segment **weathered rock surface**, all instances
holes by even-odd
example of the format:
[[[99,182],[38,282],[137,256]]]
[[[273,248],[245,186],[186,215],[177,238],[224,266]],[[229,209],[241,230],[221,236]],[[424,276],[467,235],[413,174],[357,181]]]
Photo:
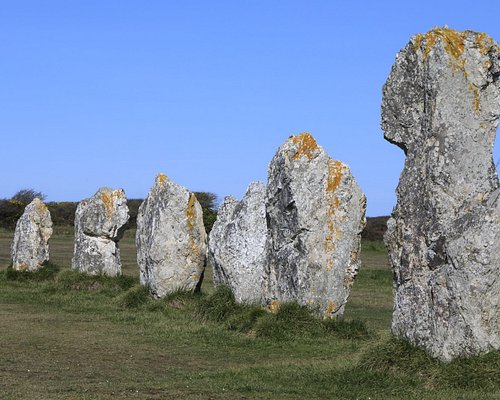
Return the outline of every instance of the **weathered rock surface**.
[[[265,209],[266,188],[264,184],[259,182],[255,182],[250,184],[245,195],[241,201],[237,201],[233,196],[226,197],[218,212],[217,219],[210,233],[208,251],[209,262],[213,269],[213,278],[216,286],[225,285],[231,288],[237,301],[243,303],[260,303],[262,296],[262,286],[265,258],[265,247],[267,232]]]
[[[11,249],[14,270],[35,272],[41,268],[45,262],[49,261],[49,240],[52,234],[52,222],[49,210],[40,199],[36,198],[30,203],[26,207],[23,214],[17,222],[13,241]]]
[[[91,275],[100,275],[117,276],[121,274],[120,252],[118,242],[123,236],[129,216],[126,197],[122,189],[113,190],[109,188],[100,188],[92,198],[82,200],[78,205],[75,216],[75,237],[74,256],[72,260],[72,268],[77,269],[81,272]]]
[[[383,90],[382,123],[386,139],[405,150],[406,160],[397,191],[398,201],[388,225],[385,239],[395,273],[395,299],[392,326],[393,333],[427,350],[430,354],[443,360],[472,355],[500,347],[500,221],[499,184],[492,157],[492,149],[500,112],[500,48],[485,34],[469,31],[460,33],[449,29],[434,29],[426,34],[414,36],[398,56]]]
[[[272,309],[285,301],[295,301],[316,308],[326,318],[341,317],[355,277],[360,265],[360,235],[365,223],[365,214],[366,199],[353,177],[347,165],[331,159],[308,132],[289,138],[278,150],[270,164],[267,190],[266,211],[268,230],[266,249],[265,279],[263,285],[263,299]]]
[[[193,291],[199,288],[201,284],[206,263],[207,237],[204,226],[202,209],[194,194],[172,181],[165,175],[159,174],[145,201],[140,206],[137,219],[137,226],[136,241],[141,283],[149,288],[151,294],[156,297],[162,297],[177,290],[189,290]]]

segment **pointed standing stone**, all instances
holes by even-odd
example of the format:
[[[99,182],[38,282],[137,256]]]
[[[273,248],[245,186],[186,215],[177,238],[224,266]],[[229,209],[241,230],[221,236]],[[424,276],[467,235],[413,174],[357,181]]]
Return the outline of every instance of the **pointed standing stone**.
[[[163,174],[158,174],[152,187],[146,199],[140,206],[137,218],[137,228],[136,241],[141,283],[148,287],[153,296],[160,298],[177,290],[188,290],[193,291],[200,287],[205,267],[207,246],[207,237],[204,226],[202,209],[194,194],[190,192],[185,188],[175,183]]]
[[[264,300],[271,309],[278,307],[280,302],[293,301],[316,308],[325,318],[341,317],[354,279],[360,266],[360,240],[365,221],[366,199],[353,177],[347,165],[331,159],[309,133],[291,137],[280,147],[270,164],[267,190],[266,211],[268,230],[266,249],[265,280],[263,286]]]
[[[101,275],[116,276],[121,275],[120,251],[117,243],[123,236],[129,216],[125,192],[121,189],[114,190],[107,188],[100,188],[95,195],[80,202],[77,208],[75,216],[75,238],[74,255],[71,267],[89,275]]]
[[[260,303],[262,296],[262,286],[265,258],[265,247],[267,231],[265,212],[265,203],[266,189],[264,183],[256,182],[250,184],[245,195],[241,201],[237,201],[234,197],[227,196],[218,212],[217,219],[210,233],[208,255],[210,264],[213,268],[213,278],[216,286],[225,285],[231,288],[238,303]]]
[[[13,261],[13,269],[19,271],[25,271],[34,272],[43,267],[43,264],[49,260],[49,240],[52,234],[52,222],[49,210],[40,199],[35,198],[25,209],[23,214],[17,222],[13,241],[11,249],[11,253]]]
[[[390,220],[385,238],[395,275],[395,298],[392,325],[393,333],[425,349],[433,356],[446,360],[461,356],[469,356],[500,347],[500,188],[492,157],[492,150],[500,113],[500,48],[488,35],[470,31],[460,32],[439,28],[422,35],[414,36],[398,56],[383,90],[382,123],[386,139],[405,150],[406,160],[397,191],[398,201]]]

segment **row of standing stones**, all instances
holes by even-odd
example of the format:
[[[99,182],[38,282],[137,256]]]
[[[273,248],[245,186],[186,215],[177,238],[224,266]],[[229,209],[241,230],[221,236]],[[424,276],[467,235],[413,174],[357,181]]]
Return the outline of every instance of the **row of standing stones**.
[[[404,150],[406,158],[397,191],[397,204],[389,221],[385,239],[394,273],[395,296],[391,331],[442,360],[483,353],[500,347],[500,186],[493,161],[492,150],[500,113],[500,48],[488,35],[471,31],[459,32],[446,28],[436,28],[423,35],[415,35],[399,53],[383,90],[382,123],[386,139]],[[192,193],[160,174],[139,211],[136,241],[141,283],[147,286],[154,297],[162,297],[178,289],[195,290],[200,287],[207,258],[213,268],[214,284],[230,286],[239,302],[262,303],[274,311],[282,302],[292,300],[311,306],[327,318],[341,317],[353,282],[359,268],[360,234],[364,224],[365,198],[346,164],[331,159],[308,133],[291,137],[280,147],[269,165],[268,184],[252,183],[241,201],[226,196],[207,242],[202,219],[202,209]],[[81,202],[76,213],[73,267],[90,274],[120,274],[119,242],[129,218],[124,191],[102,188],[91,198]],[[48,258],[48,240],[52,231],[49,211],[40,200],[34,199],[18,222],[12,249],[14,269],[34,271]]]

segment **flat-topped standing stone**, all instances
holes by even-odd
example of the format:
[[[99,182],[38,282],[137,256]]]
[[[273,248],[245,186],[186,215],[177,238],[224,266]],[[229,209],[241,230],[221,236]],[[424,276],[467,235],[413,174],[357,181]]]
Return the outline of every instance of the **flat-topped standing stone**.
[[[129,215],[125,193],[122,189],[113,190],[108,188],[100,188],[92,198],[82,200],[78,205],[75,216],[75,238],[74,255],[71,267],[89,275],[100,275],[117,276],[121,274],[120,250],[117,243],[122,237],[125,230]]]
[[[14,270],[35,272],[43,266],[43,264],[49,260],[49,240],[52,234],[52,222],[49,210],[40,199],[35,198],[25,209],[23,214],[17,222],[13,241],[11,249]]]
[[[201,284],[205,267],[207,246],[207,237],[204,226],[202,209],[194,194],[172,181],[165,175],[159,174],[145,201],[140,206],[137,219],[137,228],[136,239],[138,263],[140,268],[140,279],[142,284],[148,287],[153,296],[160,298],[177,290],[184,290],[193,291],[199,288]]]
[[[415,35],[398,56],[383,90],[382,123],[386,139],[405,150],[406,160],[397,191],[398,201],[390,220],[385,238],[395,275],[395,299],[392,326],[393,333],[425,349],[433,356],[446,360],[500,348],[500,221],[499,184],[492,157],[492,149],[500,112],[500,49],[488,35],[469,31],[460,33],[449,29],[434,29],[424,35]]]
[[[213,269],[213,278],[216,286],[225,285],[231,288],[237,301],[241,303],[260,303],[262,296],[262,286],[265,258],[265,247],[267,231],[265,209],[266,186],[258,181],[250,184],[245,195],[241,201],[237,201],[234,197],[229,196],[225,198],[223,205],[219,209],[217,219],[210,233],[208,251],[209,262]]]
[[[360,265],[360,235],[365,223],[366,199],[353,177],[347,165],[331,159],[310,134],[304,133],[289,138],[278,150],[270,164],[267,190],[266,211],[268,230],[266,249],[265,280],[263,286],[264,300],[272,310],[285,301],[295,301],[316,308],[326,318],[342,317],[352,284]]]

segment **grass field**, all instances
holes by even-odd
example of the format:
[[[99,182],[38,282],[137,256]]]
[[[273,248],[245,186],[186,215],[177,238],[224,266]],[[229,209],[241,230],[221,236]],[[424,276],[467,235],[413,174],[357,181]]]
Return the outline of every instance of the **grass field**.
[[[327,324],[313,318],[301,308],[292,306],[278,315],[263,314],[256,308],[235,306],[226,293],[214,290],[209,270],[200,295],[177,294],[159,302],[149,299],[138,285],[133,231],[126,235],[121,244],[125,278],[117,279],[85,278],[68,270],[73,250],[73,237],[57,233],[51,241],[51,259],[61,270],[48,268],[45,274],[28,279],[5,272],[9,261],[10,232],[0,230],[0,399],[346,399],[500,399],[500,356],[498,352],[469,360],[457,360],[446,365],[430,359],[422,352],[390,337],[389,330],[392,302],[391,274],[381,243],[364,243],[362,256],[364,264],[353,290],[343,323]]]

